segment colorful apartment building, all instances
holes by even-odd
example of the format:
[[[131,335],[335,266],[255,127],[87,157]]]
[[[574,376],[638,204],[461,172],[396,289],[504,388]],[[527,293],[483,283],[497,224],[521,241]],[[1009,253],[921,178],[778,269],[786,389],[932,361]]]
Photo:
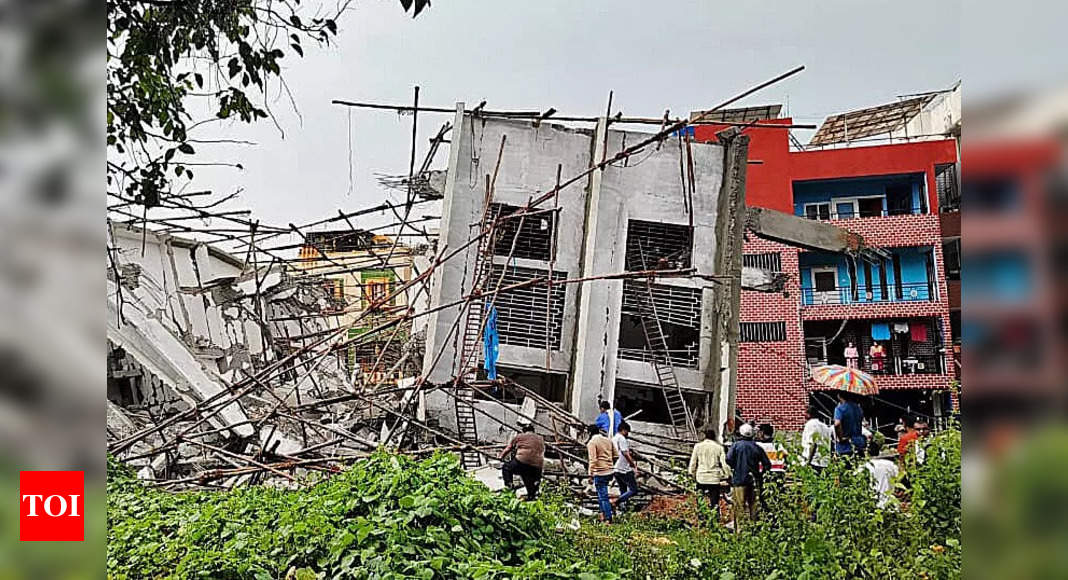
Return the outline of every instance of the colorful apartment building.
[[[948,188],[957,188],[957,142],[942,138],[896,139],[893,143],[868,141],[865,137],[879,134],[879,116],[896,121],[922,110],[929,100],[918,107],[906,100],[904,110],[885,107],[859,118],[848,115],[829,118],[813,140],[821,147],[791,148],[789,130],[749,126],[744,132],[751,137],[746,194],[748,204],[833,223],[863,236],[867,244],[881,249],[884,257],[872,260],[805,250],[751,237],[745,241],[743,264],[780,271],[789,277],[782,293],[743,292],[737,406],[742,417],[796,430],[803,424],[806,405],[813,404],[829,415],[834,405],[833,396],[809,379],[810,367],[820,364],[854,364],[875,375],[882,392],[865,405],[877,427],[890,431],[899,418],[909,413],[940,417],[949,414],[955,399],[946,396],[954,382],[953,335],[938,202],[952,196]],[[698,141],[714,140],[722,125],[699,125],[693,132]],[[777,107],[762,107],[767,118],[760,124],[792,125],[790,118],[777,118]],[[843,143],[834,136],[835,123],[844,119],[855,142]],[[880,357],[872,348],[879,344],[885,354]]]

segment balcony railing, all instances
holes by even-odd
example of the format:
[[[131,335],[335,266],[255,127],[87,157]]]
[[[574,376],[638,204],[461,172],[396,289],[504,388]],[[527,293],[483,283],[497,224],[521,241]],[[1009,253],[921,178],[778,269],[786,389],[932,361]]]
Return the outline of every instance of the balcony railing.
[[[898,356],[888,356],[882,359],[882,365],[875,365],[871,356],[862,356],[855,364],[864,371],[876,376],[884,375],[888,376],[909,375],[946,375],[945,357],[939,353],[934,355]],[[841,357],[830,357],[830,361],[823,361],[819,359],[809,359],[809,366],[815,366],[826,364],[846,365],[847,361]]]
[[[831,289],[802,288],[802,306],[837,304],[858,304],[900,302],[912,302],[931,301],[937,299],[937,293],[932,285],[926,282],[900,284],[900,294],[897,286],[893,284],[888,284],[885,293],[880,285],[869,291],[866,285],[858,285],[854,296],[852,287],[835,286]]]
[[[667,350],[667,353],[672,365],[676,367],[691,368],[697,368],[699,360],[699,348],[695,346],[691,348]],[[655,360],[658,354],[646,349],[629,348],[619,347],[617,356],[621,359],[632,360],[644,362],[651,362]]]

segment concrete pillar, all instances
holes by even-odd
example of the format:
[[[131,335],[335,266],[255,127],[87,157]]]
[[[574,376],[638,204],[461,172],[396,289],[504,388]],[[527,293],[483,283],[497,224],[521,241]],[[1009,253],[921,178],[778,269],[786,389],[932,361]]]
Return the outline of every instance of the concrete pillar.
[[[614,398],[615,345],[609,345],[607,339],[609,330],[605,321],[614,319],[607,315],[609,281],[594,281],[581,284],[579,289],[574,357],[572,363],[571,390],[571,411],[579,417],[592,423],[599,411],[598,400],[601,396],[611,402]],[[584,233],[582,241],[581,276],[586,277],[611,273],[598,270],[597,265],[611,262],[597,259],[597,252],[612,251],[598,244],[598,238],[611,239],[606,235],[614,226],[606,221],[601,211],[603,170],[595,170],[591,175],[588,187]],[[607,129],[607,120],[602,117],[598,121],[591,145],[591,163],[598,163],[602,158],[602,149]],[[613,346],[613,357],[605,351]]]
[[[464,140],[469,136],[464,123],[464,103],[458,101],[452,130],[448,169],[446,178],[440,223],[439,251],[444,244],[447,254],[463,246],[468,241],[471,231],[467,226],[472,212],[471,203],[481,204],[481,198],[474,200],[456,193],[466,189],[468,185],[456,183],[463,151],[470,157],[470,143]],[[459,330],[453,330],[454,324],[462,309],[460,305],[431,313],[427,322],[426,349],[423,364],[422,374],[429,382],[441,384],[451,379],[456,375],[456,334]],[[477,249],[474,244],[465,251],[435,269],[432,277],[429,309],[433,310],[441,305],[457,301],[466,293],[469,283],[464,274],[474,264],[471,260]],[[441,358],[437,357],[438,349],[442,349]],[[463,267],[468,261],[468,269]],[[451,227],[455,221],[457,227]]]

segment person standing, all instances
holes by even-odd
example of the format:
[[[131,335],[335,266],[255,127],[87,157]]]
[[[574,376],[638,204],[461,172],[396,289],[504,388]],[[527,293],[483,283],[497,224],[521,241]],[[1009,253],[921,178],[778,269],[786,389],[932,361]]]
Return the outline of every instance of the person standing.
[[[771,464],[763,449],[753,441],[755,430],[750,424],[744,424],[738,429],[741,439],[732,444],[727,454],[726,460],[732,472],[730,481],[731,487],[735,532],[739,532],[746,517],[755,521],[757,514],[757,506],[755,492],[755,486],[762,473],[771,469]]]
[[[596,420],[596,424],[599,428],[610,436],[614,436],[618,430],[619,425],[623,422],[622,414],[617,410],[613,410],[609,402],[603,399],[599,404],[600,413]]]
[[[839,403],[834,410],[835,452],[840,455],[853,455],[862,456],[865,452],[867,443],[862,431],[863,412],[859,405],[852,399],[852,395],[840,390],[838,394]]]
[[[710,426],[703,431],[705,438],[694,446],[689,463],[688,473],[695,479],[698,491],[705,495],[710,502],[713,513],[718,514],[718,508],[721,496],[725,485],[729,485],[729,479],[731,475],[731,469],[726,460],[726,452],[722,445],[717,441],[717,433],[714,427]]]
[[[833,437],[833,432],[831,428],[820,420],[815,406],[808,406],[806,412],[806,422],[803,427],[802,436],[802,460],[804,464],[810,466],[818,473],[829,465],[829,456],[823,449],[830,450]]]
[[[600,427],[596,424],[592,424],[587,427],[590,438],[587,445],[589,472],[596,490],[602,520],[610,524],[613,514],[608,492],[608,486],[613,476],[613,448],[612,441],[602,433]]]
[[[929,434],[929,427],[926,421],[917,417],[913,421],[907,432],[899,439],[897,449],[899,460],[903,464],[911,451],[917,464],[922,464],[925,459],[925,451],[923,445],[923,441]]]
[[[786,463],[787,451],[783,446],[774,442],[774,428],[771,424],[765,423],[761,423],[757,429],[758,445],[764,450],[771,464],[769,472],[778,476],[784,475],[786,470]]]
[[[543,471],[545,446],[543,437],[535,433],[533,425],[525,422],[521,427],[521,432],[514,436],[499,456],[502,461],[511,453],[515,453],[510,459],[502,464],[502,477],[507,488],[511,489],[516,473],[520,476],[527,493],[526,497],[528,501],[536,499]]]
[[[885,369],[885,365],[886,353],[884,348],[881,343],[874,342],[869,350],[869,354],[871,361],[871,372],[883,372]]]
[[[846,360],[846,366],[850,368],[858,368],[859,352],[853,341],[850,341],[844,350],[844,356]]]
[[[621,422],[617,433],[612,439],[617,458],[614,467],[614,476],[620,489],[620,495],[615,502],[616,509],[621,512],[628,500],[638,493],[639,489],[637,481],[638,469],[628,438],[630,431],[629,423]]]

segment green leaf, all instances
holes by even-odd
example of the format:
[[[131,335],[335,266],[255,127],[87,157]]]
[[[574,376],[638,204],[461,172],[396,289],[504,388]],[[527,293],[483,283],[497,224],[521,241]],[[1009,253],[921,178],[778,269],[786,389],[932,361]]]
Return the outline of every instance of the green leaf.
[[[179,151],[185,154],[191,155],[195,153],[194,148],[188,143],[183,143],[178,146]]]
[[[291,44],[291,46],[296,53],[301,57],[303,57],[304,53],[302,48],[299,44],[293,43],[295,44]]]
[[[401,498],[397,503],[403,508],[410,508],[414,505],[416,500],[415,497],[409,495]]]

